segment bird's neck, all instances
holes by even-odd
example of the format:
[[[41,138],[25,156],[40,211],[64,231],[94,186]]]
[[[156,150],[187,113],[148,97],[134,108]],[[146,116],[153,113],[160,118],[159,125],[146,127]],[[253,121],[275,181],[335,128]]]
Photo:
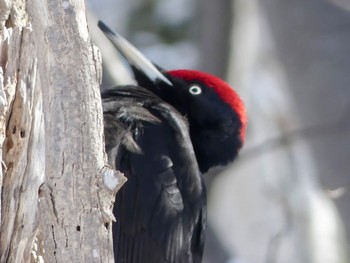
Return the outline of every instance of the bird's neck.
[[[241,147],[241,142],[237,138],[237,132],[233,130],[224,131],[226,128],[218,126],[210,129],[197,129],[195,128],[190,130],[191,138],[194,149],[199,167],[202,173],[206,173],[209,169],[216,166],[225,165],[234,160],[237,155],[238,151]]]

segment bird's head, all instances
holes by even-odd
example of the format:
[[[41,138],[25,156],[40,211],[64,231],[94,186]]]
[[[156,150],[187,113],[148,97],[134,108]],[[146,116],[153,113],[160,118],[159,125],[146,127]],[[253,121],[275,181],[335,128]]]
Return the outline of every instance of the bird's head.
[[[180,113],[188,119],[191,139],[199,166],[202,172],[207,172],[209,168],[220,165],[225,165],[234,159],[244,142],[247,121],[243,102],[235,91],[225,82],[219,78],[207,73],[193,70],[175,70],[165,71],[147,59],[134,47],[127,41],[119,35],[113,32],[104,23],[98,22],[101,29],[126,59],[134,72],[135,78],[139,85],[151,91],[178,110]]]

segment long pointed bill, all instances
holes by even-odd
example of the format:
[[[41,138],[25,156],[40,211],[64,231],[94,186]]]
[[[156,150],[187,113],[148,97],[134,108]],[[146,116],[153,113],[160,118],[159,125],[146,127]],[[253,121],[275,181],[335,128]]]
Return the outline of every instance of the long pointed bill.
[[[148,59],[144,57],[142,53],[139,51],[129,42],[120,35],[114,32],[109,28],[101,21],[99,21],[98,24],[99,27],[105,34],[112,43],[120,52],[124,56],[131,66],[135,67],[141,71],[151,80],[155,82],[158,80],[160,80],[171,86],[173,86],[171,82],[151,63]]]

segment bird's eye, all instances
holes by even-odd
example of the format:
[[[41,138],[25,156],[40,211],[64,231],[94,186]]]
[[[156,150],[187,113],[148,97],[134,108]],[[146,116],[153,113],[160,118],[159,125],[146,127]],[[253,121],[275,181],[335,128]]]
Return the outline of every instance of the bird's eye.
[[[194,95],[198,95],[202,93],[202,90],[200,86],[196,85],[193,85],[189,87],[189,92]]]

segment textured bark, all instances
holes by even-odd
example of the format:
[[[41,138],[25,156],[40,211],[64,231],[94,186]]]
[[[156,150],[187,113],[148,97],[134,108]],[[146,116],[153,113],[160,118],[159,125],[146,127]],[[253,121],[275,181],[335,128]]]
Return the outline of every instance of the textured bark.
[[[47,262],[113,262],[111,230],[111,221],[113,217],[111,211],[115,193],[125,181],[122,175],[107,168],[104,151],[102,114],[99,87],[101,77],[100,58],[99,52],[90,42],[86,23],[84,1],[72,1],[74,2],[47,0],[11,1],[0,0],[0,140],[2,155],[2,170],[0,176],[1,189],[0,254],[0,262],[26,262],[43,260]]]

